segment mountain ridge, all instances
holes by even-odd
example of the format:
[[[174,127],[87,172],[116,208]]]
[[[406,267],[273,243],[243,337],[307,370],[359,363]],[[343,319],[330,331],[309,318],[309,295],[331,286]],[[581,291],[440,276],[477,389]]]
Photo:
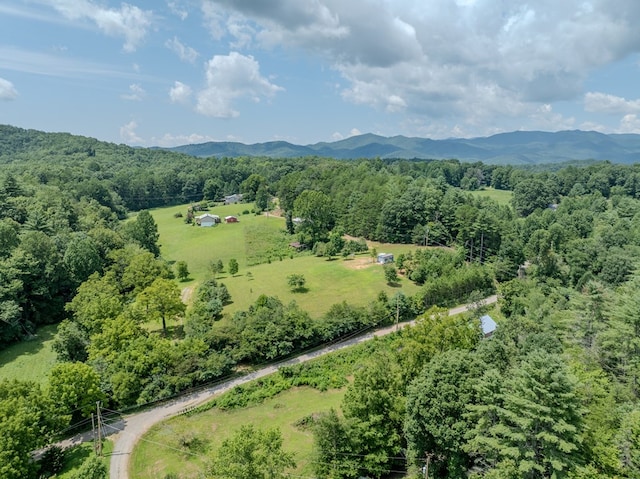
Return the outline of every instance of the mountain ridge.
[[[594,131],[565,130],[556,132],[534,131],[518,131],[499,133],[488,137],[435,139],[397,135],[386,137],[370,133],[358,135],[332,142],[321,142],[305,145],[299,145],[284,141],[277,141],[249,144],[234,142],[210,142],[178,146],[166,149],[194,156],[205,157],[215,156],[222,157],[254,156],[283,157],[321,156],[342,159],[376,158],[389,159],[456,159],[467,162],[481,161],[492,164],[539,164],[581,160],[606,160],[616,163],[631,163],[640,162],[640,134],[606,134]]]

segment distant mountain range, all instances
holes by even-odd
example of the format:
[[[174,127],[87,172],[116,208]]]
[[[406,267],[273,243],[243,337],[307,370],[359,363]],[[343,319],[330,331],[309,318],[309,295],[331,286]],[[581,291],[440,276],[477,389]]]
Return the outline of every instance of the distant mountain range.
[[[511,164],[515,165],[553,163],[580,160],[607,160],[618,163],[631,163],[640,162],[640,134],[605,134],[597,132],[576,130],[559,132],[517,131],[480,138],[435,140],[424,138],[398,136],[386,137],[370,134],[355,136],[335,142],[323,142],[310,145],[297,145],[282,141],[259,143],[250,145],[234,142],[212,142],[174,147],[169,150],[199,157],[234,157],[245,156],[290,157],[318,156],[341,159],[376,158],[431,159],[456,159],[467,162],[481,161],[488,164]]]

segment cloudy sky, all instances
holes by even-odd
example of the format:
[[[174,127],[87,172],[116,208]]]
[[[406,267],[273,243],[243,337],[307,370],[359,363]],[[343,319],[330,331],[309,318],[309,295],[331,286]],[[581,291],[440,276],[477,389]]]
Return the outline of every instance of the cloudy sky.
[[[640,132],[640,0],[129,0],[0,0],[0,123],[49,131],[65,131],[114,142],[146,146],[232,140],[247,143],[284,140],[300,144],[330,141],[365,132],[435,138],[487,136],[502,131],[583,129],[619,133]]]

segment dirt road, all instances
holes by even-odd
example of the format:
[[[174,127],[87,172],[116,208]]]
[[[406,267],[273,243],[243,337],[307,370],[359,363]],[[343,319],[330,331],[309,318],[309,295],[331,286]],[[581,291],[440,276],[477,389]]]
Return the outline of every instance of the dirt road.
[[[367,333],[349,340],[266,367],[241,377],[226,381],[197,393],[187,394],[167,403],[146,411],[127,416],[117,423],[110,425],[105,425],[106,432],[113,434],[114,447],[111,458],[110,467],[110,479],[129,479],[128,469],[130,456],[136,443],[152,426],[189,408],[205,402],[215,396],[236,386],[273,373],[283,366],[288,366],[308,361],[338,350],[369,340],[376,336],[383,336],[396,330],[396,325]],[[464,305],[449,310],[449,315],[459,314],[469,309],[473,305]],[[491,304],[497,301],[495,294],[483,300],[483,304]],[[401,328],[414,322],[400,324]]]

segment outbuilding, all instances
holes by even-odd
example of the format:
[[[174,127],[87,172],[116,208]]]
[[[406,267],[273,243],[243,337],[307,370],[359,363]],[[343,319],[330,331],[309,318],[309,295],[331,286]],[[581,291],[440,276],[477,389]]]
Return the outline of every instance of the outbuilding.
[[[497,328],[497,325],[491,316],[485,315],[480,318],[482,331],[485,338],[491,337],[494,333]]]
[[[377,263],[381,264],[385,264],[394,262],[394,258],[393,254],[387,253],[379,253],[377,256]]]
[[[209,213],[204,214],[196,217],[196,224],[202,227],[211,227],[216,225],[214,224],[220,223],[220,218],[218,215],[214,215]]]

